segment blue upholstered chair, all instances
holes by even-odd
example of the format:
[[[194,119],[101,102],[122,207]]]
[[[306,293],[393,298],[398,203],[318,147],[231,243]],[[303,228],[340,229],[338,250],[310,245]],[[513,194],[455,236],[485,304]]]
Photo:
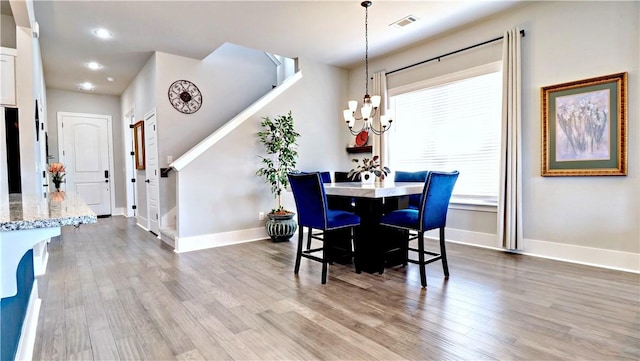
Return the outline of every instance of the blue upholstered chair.
[[[321,172],[320,173],[321,179],[323,183],[332,183],[331,174],[329,171],[323,171]],[[317,232],[319,233],[314,233],[313,236],[308,238],[307,245],[307,250],[311,250],[312,238],[320,239],[318,237],[322,236],[324,232]],[[331,199],[330,197],[326,197],[328,198],[328,205],[330,208],[337,209],[341,209],[335,203],[336,201],[340,201],[340,199]],[[308,172],[303,172],[306,173],[310,173]]]
[[[288,177],[296,204],[299,228],[298,233],[298,241],[296,259],[294,273],[298,274],[302,257],[317,261],[322,263],[322,284],[326,284],[327,272],[327,267],[330,262],[328,255],[328,250],[331,245],[327,244],[327,240],[323,240],[323,246],[320,248],[302,250],[304,228],[308,227],[308,239],[317,237],[322,240],[320,237],[313,234],[313,229],[320,230],[323,232],[340,229],[357,227],[360,223],[360,217],[351,212],[340,210],[333,210],[328,208],[327,203],[327,199],[320,172],[313,172],[311,173],[289,173]],[[322,252],[321,258],[313,254],[317,252]]]
[[[381,226],[393,227],[409,231],[409,241],[418,239],[418,249],[407,246],[407,256],[406,261],[419,264],[422,287],[426,287],[426,264],[436,261],[441,259],[445,277],[449,278],[449,273],[446,255],[445,240],[445,231],[447,211],[453,189],[459,175],[459,171],[443,172],[428,171],[426,177],[425,183],[421,197],[421,203],[419,209],[401,209],[390,212],[382,216],[380,222]],[[424,232],[439,228],[440,253],[426,251],[424,243]],[[407,258],[409,251],[418,252],[418,261]],[[425,260],[425,254],[432,257]]]
[[[394,182],[424,182],[426,178],[428,171],[418,171],[414,172],[400,171],[395,171],[394,176]],[[421,195],[408,195],[408,208],[414,209],[418,209],[420,207],[420,203]]]
[[[328,171],[322,171],[324,172],[320,172],[320,175],[323,183],[330,183],[332,182],[331,177],[331,173]]]

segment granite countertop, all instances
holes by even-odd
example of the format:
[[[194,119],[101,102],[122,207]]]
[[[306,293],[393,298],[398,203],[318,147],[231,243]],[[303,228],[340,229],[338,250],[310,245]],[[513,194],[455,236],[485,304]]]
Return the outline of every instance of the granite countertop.
[[[19,194],[9,194],[9,203],[3,202],[0,205],[0,231],[11,231],[55,227],[93,223],[97,223],[97,216],[86,204],[79,196],[73,193],[57,192],[53,192],[49,194],[48,199],[42,199],[38,197],[30,197]]]

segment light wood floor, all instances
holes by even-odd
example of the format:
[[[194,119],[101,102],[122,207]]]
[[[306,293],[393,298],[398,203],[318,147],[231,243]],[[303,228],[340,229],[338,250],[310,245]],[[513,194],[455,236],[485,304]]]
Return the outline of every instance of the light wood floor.
[[[417,265],[410,264],[407,268],[387,269],[384,274],[356,274],[350,266],[330,265],[327,285],[320,285],[321,264],[303,259],[300,274],[296,278],[293,269],[296,242],[274,243],[267,240],[177,255],[149,233],[122,217],[111,217],[79,228],[63,227],[62,237],[51,242],[47,274],[38,279],[42,302],[34,352],[34,360],[170,360],[224,360],[287,360],[312,359],[385,360],[408,359],[433,360],[640,360],[640,275],[552,261],[449,243],[450,280],[444,281],[440,262],[428,265],[428,289],[421,289]]]

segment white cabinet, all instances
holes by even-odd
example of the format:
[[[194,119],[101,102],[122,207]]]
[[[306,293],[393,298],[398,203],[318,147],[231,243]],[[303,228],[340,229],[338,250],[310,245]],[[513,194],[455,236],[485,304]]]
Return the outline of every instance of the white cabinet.
[[[15,59],[16,54],[14,49],[5,48],[1,48],[0,55],[0,105],[5,105],[16,106]]]

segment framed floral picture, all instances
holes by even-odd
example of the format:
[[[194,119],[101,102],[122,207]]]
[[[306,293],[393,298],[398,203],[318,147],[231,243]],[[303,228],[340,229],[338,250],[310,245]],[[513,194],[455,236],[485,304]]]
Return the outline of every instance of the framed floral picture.
[[[604,76],[543,87],[541,91],[542,137],[542,176],[586,176],[627,175],[627,72]]]
[[[135,166],[137,170],[145,170],[145,155],[144,132],[144,123],[142,120],[137,122],[133,125],[134,135],[134,146],[135,162]]]

